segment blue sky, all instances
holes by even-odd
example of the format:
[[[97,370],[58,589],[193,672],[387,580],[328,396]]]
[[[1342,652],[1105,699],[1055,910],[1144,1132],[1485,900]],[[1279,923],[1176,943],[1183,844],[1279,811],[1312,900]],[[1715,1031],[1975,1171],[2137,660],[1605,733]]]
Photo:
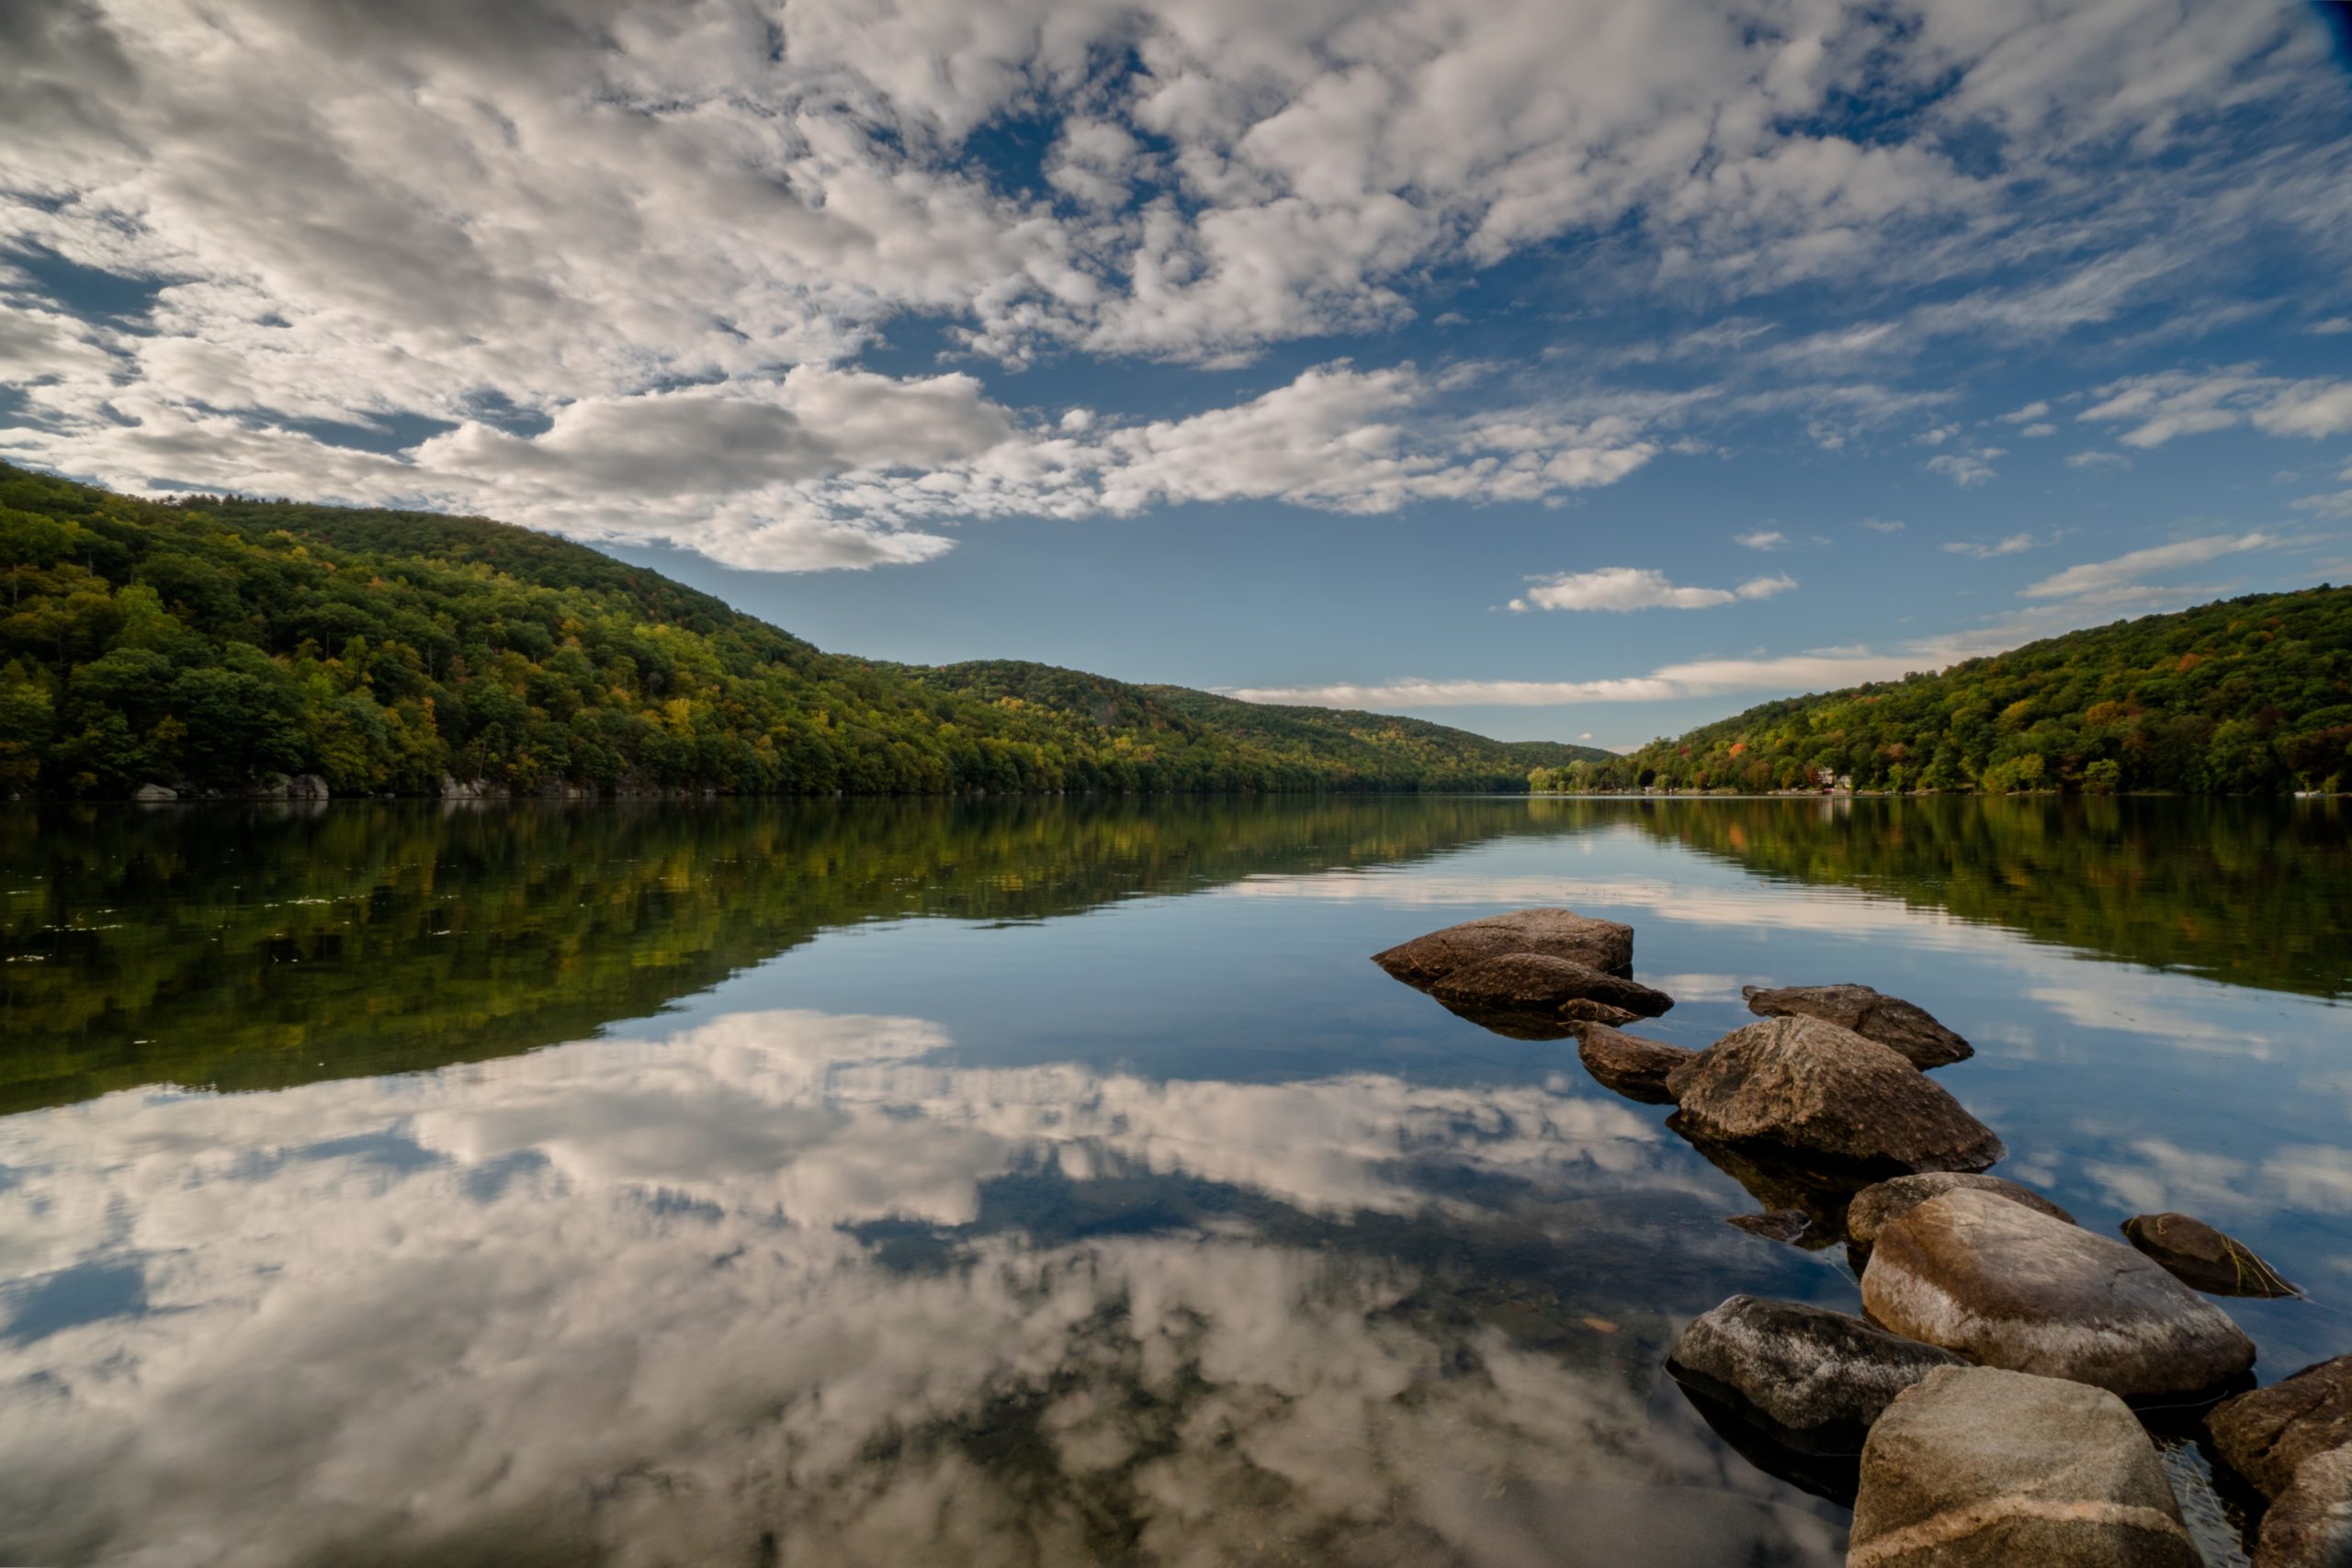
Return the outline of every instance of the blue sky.
[[[320,0],[30,0],[0,18],[0,456],[144,493],[210,489],[481,513],[570,535],[704,586],[828,648],[916,661],[1015,656],[1264,697],[1407,711],[1499,735],[1635,743],[1770,696],[1927,668],[2075,625],[2352,574],[2352,31],[2342,6],[2127,0],[2109,5],[1335,0],[984,0],[425,5],[378,11]]]

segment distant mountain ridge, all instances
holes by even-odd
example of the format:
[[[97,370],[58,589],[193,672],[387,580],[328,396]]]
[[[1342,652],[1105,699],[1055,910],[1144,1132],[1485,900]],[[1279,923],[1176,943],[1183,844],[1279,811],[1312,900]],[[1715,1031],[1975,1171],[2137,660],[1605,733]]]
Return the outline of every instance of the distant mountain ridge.
[[[1422,721],[1311,708],[1263,708],[1173,686],[1140,686],[1041,665],[995,662],[926,669],[829,654],[710,595],[555,536],[477,518],[217,498],[152,503],[0,464],[0,558],[9,578],[0,610],[0,794],[71,797],[329,793],[876,795],[994,792],[1526,790],[1531,769],[1606,758],[1590,748],[1496,740]]]
[[[2323,586],[2248,596],[2064,634],[1904,680],[1770,702],[1616,758],[1538,771],[1536,788],[1606,792],[1637,789],[1754,792],[1846,785],[1858,790],[2124,792],[2274,795],[2296,789],[2334,793],[2352,784],[2352,587]]]

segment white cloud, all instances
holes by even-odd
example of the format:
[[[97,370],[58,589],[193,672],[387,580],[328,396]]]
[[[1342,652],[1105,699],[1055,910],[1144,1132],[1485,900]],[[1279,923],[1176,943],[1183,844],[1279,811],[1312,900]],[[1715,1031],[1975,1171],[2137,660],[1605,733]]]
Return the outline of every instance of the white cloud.
[[[2051,405],[2045,400],[2036,400],[2008,413],[1998,416],[1999,423],[2013,424],[2028,424],[2041,421],[2050,412]]]
[[[1736,536],[1736,542],[1748,548],[1767,551],[1786,547],[1789,542],[1788,536],[1780,530],[1758,529]]]
[[[155,288],[134,330],[67,321],[19,268],[4,271],[9,387],[26,392],[33,423],[6,436],[11,455],[134,488],[148,480],[475,509],[511,495],[525,522],[605,537],[666,537],[744,564],[851,565],[937,554],[956,518],[1106,511],[1231,494],[1363,511],[1428,500],[1555,501],[1647,462],[1651,426],[1565,418],[1483,445],[1385,414],[1343,434],[1291,408],[1244,399],[1252,431],[1304,416],[1319,449],[1296,465],[1261,445],[1231,483],[1183,446],[1216,423],[1057,448],[1002,400],[907,374],[876,399],[899,413],[960,399],[956,415],[879,424],[865,442],[791,401],[795,376],[842,369],[911,320],[989,365],[1074,353],[1235,366],[1274,344],[1408,320],[1425,279],[1574,237],[1606,243],[1589,289],[1603,304],[1657,290],[1738,301],[1801,283],[1885,294],[1932,283],[1941,302],[1790,335],[1743,314],[1693,326],[1666,358],[1803,378],[1713,395],[1727,414],[1793,411],[1826,449],[1870,423],[1951,400],[1860,375],[1940,333],[2048,335],[2222,276],[2250,232],[2323,268],[2341,261],[2342,154],[2309,107],[2336,85],[2298,21],[2276,10],[2127,1],[2081,13],[1997,7],[1922,18],[1835,4],[1760,22],[1693,0],[1626,7],[1588,0],[1374,0],[1360,6],[1235,7],[1227,0],[797,4],[781,31],[729,6],[554,0],[477,8],[34,0],[0,50],[0,121],[13,153],[0,250],[40,251]],[[387,457],[325,445],[299,423],[398,421],[458,427]],[[1855,140],[1826,128],[1856,97],[1902,100],[1931,83],[1910,140]],[[976,154],[974,134],[1012,116],[1048,130],[1033,188]],[[698,495],[648,493],[631,522],[594,475],[684,472]],[[2324,386],[2267,410],[2278,430],[2317,434],[2348,417]],[[2018,262],[2060,253],[2081,261],[2020,284]]]
[[[2307,330],[2314,335],[2340,335],[2352,333],[2352,317],[2343,317],[2339,316],[2324,320],[2313,324]]]
[[[979,517],[1130,515],[1159,505],[1257,499],[1341,513],[1379,513],[1420,502],[1544,502],[1624,479],[1661,450],[1634,417],[1525,405],[1459,412],[1466,385],[1425,378],[1409,366],[1366,371],[1342,362],[1312,369],[1251,400],[1176,420],[1124,423],[1079,409],[1035,426],[991,400],[969,374],[899,378],[841,367],[800,365],[778,378],[687,390],[582,400],[558,407],[544,431],[526,436],[472,418],[396,457],[322,444],[298,433],[121,392],[86,432],[0,431],[0,455],[91,472],[134,493],[204,488],[482,513],[601,542],[679,544],[741,568],[808,571],[920,561],[953,547],[952,538],[926,529]]]
[[[1996,476],[1991,464],[1991,460],[2006,455],[2004,448],[1983,446],[1965,451],[1943,453],[1928,459],[1925,466],[1930,471],[1944,474],[1964,489],[1986,483]]]
[[[1901,520],[1871,518],[1860,519],[1857,526],[1882,534],[1892,534],[1903,532],[1906,525]]]
[[[2132,466],[2131,460],[2121,454],[2099,450],[2086,450],[2070,455],[2065,460],[2067,467],[2078,469],[2113,468],[2129,469]]]
[[[2018,533],[1993,541],[1947,541],[1940,547],[1946,552],[1981,559],[1996,558],[2025,552],[2037,547],[2038,541],[2030,534]]]
[[[2023,597],[2041,599],[2091,597],[2133,588],[2142,577],[2184,566],[2201,564],[2227,555],[2272,548],[2283,542],[2278,537],[2256,531],[2239,536],[2211,536],[2132,551],[2109,560],[2077,565],[2041,580],[2020,591]]]
[[[2179,436],[2249,424],[2269,434],[2322,437],[2352,432],[2352,380],[2320,378],[2291,379],[2258,374],[2252,366],[2206,372],[2171,371],[2124,378],[2098,389],[2100,400],[2076,416],[2081,421],[2129,423],[2119,440],[2129,446],[2152,447]]]
[[[2021,436],[2029,438],[2043,438],[2056,434],[2060,427],[2055,424],[2044,422],[2027,424],[2018,433]]]
[[[1797,587],[1795,580],[1784,574],[1751,579],[1730,590],[1674,585],[1657,570],[1615,567],[1577,573],[1562,573],[1529,579],[1533,585],[1523,597],[1510,600],[1510,608],[1517,612],[1542,610],[1623,612],[1657,607],[1695,609],[1770,597]]]

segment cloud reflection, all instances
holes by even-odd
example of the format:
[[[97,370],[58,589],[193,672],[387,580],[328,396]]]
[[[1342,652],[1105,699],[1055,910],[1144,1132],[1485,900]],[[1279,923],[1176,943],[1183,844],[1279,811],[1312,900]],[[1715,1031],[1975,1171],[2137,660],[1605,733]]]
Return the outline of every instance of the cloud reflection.
[[[1434,1264],[1363,1242],[1363,1216],[1442,1211],[1455,1234],[1527,1227],[1526,1216],[1476,1191],[1657,1198],[1703,1182],[1644,1118],[1559,1086],[1445,1089],[1371,1074],[1293,1084],[1166,1082],[1066,1066],[1007,1069],[938,1065],[946,1032],[923,1020],[781,1010],[731,1015],[665,1041],[589,1042],[438,1075],[322,1083],[267,1096],[125,1094],[0,1122],[0,1264],[27,1289],[94,1264],[139,1273],[143,1298],[0,1349],[0,1556],[42,1562],[762,1561],[1012,1562],[1277,1559],[1615,1562],[1654,1549],[1672,1559],[1834,1562],[1843,1531],[1647,1409],[1652,1359],[1595,1332],[1551,1345],[1469,1307]],[[1071,1240],[983,1218],[996,1182],[1051,1176],[1077,1187],[1139,1175],[1244,1190],[1258,1206]],[[1607,1203],[1580,1205],[1578,1245],[1609,1258]],[[928,1245],[897,1252],[882,1224],[925,1228]],[[1671,1511],[1656,1508],[1659,1483],[1686,1487]]]

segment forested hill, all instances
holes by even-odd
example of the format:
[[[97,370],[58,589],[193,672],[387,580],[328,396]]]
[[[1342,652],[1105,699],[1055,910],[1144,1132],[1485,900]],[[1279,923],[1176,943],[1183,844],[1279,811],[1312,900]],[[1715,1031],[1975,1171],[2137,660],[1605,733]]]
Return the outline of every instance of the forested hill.
[[[1421,720],[1362,711],[1259,705],[1180,686],[1132,684],[1081,671],[1016,660],[985,660],[934,667],[892,666],[928,689],[1001,703],[1007,700],[1057,712],[1115,728],[1219,736],[1290,763],[1346,770],[1351,776],[1375,780],[1396,775],[1398,781],[1465,767],[1499,776],[1614,759],[1602,749],[1558,742],[1504,742]]]
[[[447,780],[480,781],[492,792],[704,790],[744,794],[1096,790],[1526,789],[1529,770],[1583,750],[1507,745],[1439,726],[1309,709],[1261,709],[1175,688],[1140,688],[1035,666],[970,666],[933,672],[827,654],[710,596],[561,539],[480,519],[210,498],[153,504],[0,464],[0,794],[118,798],[153,784],[187,794],[236,794],[291,775],[318,774],[334,793],[436,794]],[[1006,685],[970,671],[1023,671]]]
[[[2250,596],[2071,633],[1905,680],[1765,704],[1621,758],[1538,773],[1537,788],[1783,790],[1845,776],[1859,789],[2134,791],[2255,794],[2352,786],[2352,587]]]

